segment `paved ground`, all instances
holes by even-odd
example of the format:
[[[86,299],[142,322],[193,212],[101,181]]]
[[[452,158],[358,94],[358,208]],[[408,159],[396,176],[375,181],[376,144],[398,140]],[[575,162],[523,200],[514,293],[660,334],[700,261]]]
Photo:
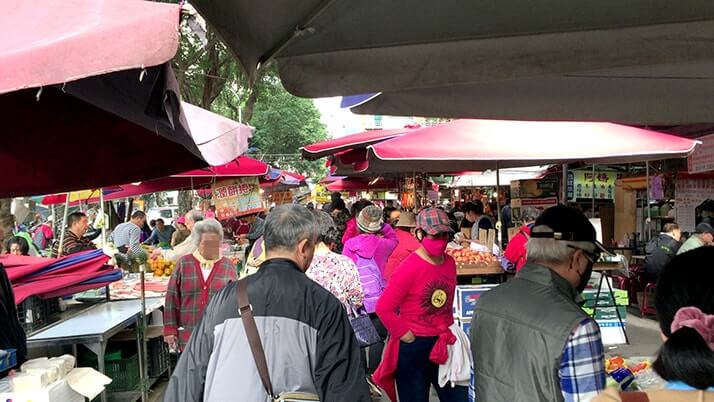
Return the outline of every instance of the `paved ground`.
[[[642,356],[649,357],[653,357],[661,344],[661,340],[657,323],[651,319],[643,319],[639,317],[639,313],[632,309],[628,312],[627,323],[628,335],[630,339],[630,345],[622,345],[606,347],[606,356],[620,355],[626,357],[637,357]],[[155,385],[149,399],[150,402],[160,402],[163,398],[163,394],[168,381],[161,381]],[[429,402],[438,402],[438,398],[433,394]],[[388,398],[383,398],[377,402],[388,402]]]

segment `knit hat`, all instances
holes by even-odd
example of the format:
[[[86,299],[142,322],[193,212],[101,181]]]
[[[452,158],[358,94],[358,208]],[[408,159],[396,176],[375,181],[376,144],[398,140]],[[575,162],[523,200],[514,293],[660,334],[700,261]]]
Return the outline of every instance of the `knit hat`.
[[[369,233],[376,233],[380,231],[382,227],[383,223],[383,216],[381,208],[374,205],[369,205],[362,210],[356,219],[358,227],[362,232]]]

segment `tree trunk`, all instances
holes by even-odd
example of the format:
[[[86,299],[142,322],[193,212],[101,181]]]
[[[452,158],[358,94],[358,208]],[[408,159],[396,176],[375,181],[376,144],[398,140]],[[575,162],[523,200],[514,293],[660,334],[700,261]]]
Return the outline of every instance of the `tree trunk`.
[[[5,239],[11,237],[14,223],[14,217],[11,213],[12,198],[7,198],[3,199],[0,199],[0,241],[4,246]]]
[[[250,94],[246,101],[245,105],[243,109],[242,118],[243,122],[250,122],[252,118],[255,104],[257,100],[258,95],[258,91],[256,87],[252,88],[252,89]]]
[[[184,214],[189,210],[193,209],[193,190],[183,190],[178,192],[178,206],[180,214]]]

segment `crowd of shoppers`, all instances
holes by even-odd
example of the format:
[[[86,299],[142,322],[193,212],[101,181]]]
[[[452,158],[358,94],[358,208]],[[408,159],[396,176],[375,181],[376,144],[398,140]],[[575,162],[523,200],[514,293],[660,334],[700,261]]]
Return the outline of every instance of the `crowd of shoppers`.
[[[459,352],[473,359],[473,380],[477,401],[547,401],[628,400],[629,396],[606,390],[603,339],[597,323],[580,308],[581,294],[604,247],[596,239],[595,229],[582,212],[562,205],[542,211],[526,208],[519,211],[521,226],[511,239],[504,255],[517,276],[481,296],[473,317],[469,339],[454,322],[452,310],[456,285],[456,264],[445,251],[454,234],[457,214],[437,207],[423,209],[417,213],[396,209],[385,210],[364,199],[354,203],[350,214],[341,198],[334,194],[327,208],[307,208],[295,205],[277,206],[267,215],[256,243],[260,256],[255,272],[245,278],[251,310],[260,337],[274,393],[306,392],[326,401],[368,401],[384,392],[392,400],[427,402],[433,387],[441,402],[467,402],[469,381],[443,381],[443,370]],[[166,337],[183,351],[166,396],[166,401],[229,400],[238,386],[243,401],[269,400],[255,361],[244,320],[239,311],[239,289],[216,248],[221,230],[201,230],[195,249],[182,258],[171,279]],[[650,400],[711,400],[713,368],[714,323],[710,270],[702,276],[698,269],[713,259],[714,248],[702,247],[676,257],[680,231],[671,223],[648,251],[648,270],[659,280],[656,304],[665,343],[654,365],[672,391],[648,394]],[[381,341],[360,348],[349,322],[365,313]],[[482,204],[475,202],[463,206],[464,221],[475,230],[494,227]],[[696,240],[707,245],[708,227],[697,227]],[[218,270],[226,274],[214,283]]]

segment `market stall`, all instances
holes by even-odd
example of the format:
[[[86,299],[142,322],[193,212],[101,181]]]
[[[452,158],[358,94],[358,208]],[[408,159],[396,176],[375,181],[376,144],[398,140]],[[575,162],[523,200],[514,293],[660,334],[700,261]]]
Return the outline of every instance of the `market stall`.
[[[112,337],[130,326],[135,326],[138,352],[144,349],[142,332],[145,327],[141,325],[144,314],[150,314],[160,308],[163,304],[163,298],[147,299],[144,308],[141,300],[114,301],[95,305],[48,328],[30,336],[27,341],[29,347],[73,345],[76,355],[76,345],[84,345],[96,355],[99,372],[107,373],[107,363],[105,357],[108,343]],[[130,374],[139,374],[138,381],[144,381],[145,375],[141,357],[137,360],[136,356],[132,359],[126,359],[133,363],[132,367],[124,366],[124,370],[131,370]],[[125,400],[135,400],[143,395],[141,386],[133,391],[126,394],[118,395]],[[115,361],[108,364],[115,366],[125,364],[127,362]],[[106,393],[101,393],[101,401],[107,401]],[[153,379],[147,379],[146,387],[150,385]],[[112,367],[112,373],[117,373],[116,367]]]

